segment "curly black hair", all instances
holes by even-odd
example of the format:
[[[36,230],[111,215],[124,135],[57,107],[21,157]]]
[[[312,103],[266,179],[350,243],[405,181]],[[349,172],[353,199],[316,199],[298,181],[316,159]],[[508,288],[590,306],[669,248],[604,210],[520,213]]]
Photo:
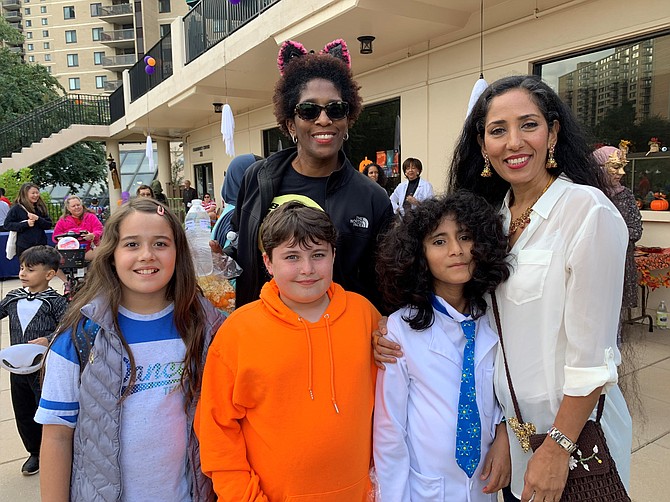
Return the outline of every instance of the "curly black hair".
[[[284,74],[276,83],[273,99],[275,116],[280,129],[285,135],[290,136],[287,126],[287,121],[295,116],[295,106],[299,103],[300,95],[310,81],[317,79],[322,79],[332,82],[344,101],[349,104],[349,111],[348,122],[350,128],[354,123],[362,109],[362,99],[359,93],[360,87],[354,80],[350,69],[344,61],[328,54],[309,54],[294,58],[284,67]]]
[[[362,174],[368,177],[369,169],[372,167],[376,167],[378,171],[378,177],[377,182],[382,188],[386,188],[387,178],[384,169],[375,163],[370,163],[365,166],[362,172]]]
[[[559,127],[554,156],[558,166],[550,172],[556,175],[565,173],[574,183],[593,186],[602,190],[607,186],[606,178],[592,156],[592,150],[587,141],[586,136],[571,110],[560,98],[557,93],[537,76],[529,75],[520,75],[502,78],[491,84],[480,96],[466,120],[456,146],[451,164],[448,186],[448,190],[467,189],[483,196],[493,205],[500,205],[511,184],[503,179],[492,169],[492,176],[487,178],[480,175],[484,167],[484,162],[479,141],[484,141],[485,122],[491,102],[495,98],[511,90],[520,89],[526,90],[540,110],[550,127],[557,120]]]
[[[473,241],[472,256],[475,262],[475,268],[471,280],[464,285],[464,296],[468,302],[473,318],[478,318],[486,312],[485,293],[493,292],[499,284],[505,281],[510,275],[510,264],[507,258],[508,239],[503,230],[501,217],[485,199],[468,191],[462,190],[445,196],[429,199],[406,213],[403,219],[384,236],[378,248],[376,268],[380,290],[388,307],[394,311],[408,305],[411,313],[408,318],[402,318],[415,330],[423,330],[433,325],[434,317],[431,296],[434,291],[433,280],[424,252],[424,239],[437,228],[444,218],[451,217],[471,233]]]

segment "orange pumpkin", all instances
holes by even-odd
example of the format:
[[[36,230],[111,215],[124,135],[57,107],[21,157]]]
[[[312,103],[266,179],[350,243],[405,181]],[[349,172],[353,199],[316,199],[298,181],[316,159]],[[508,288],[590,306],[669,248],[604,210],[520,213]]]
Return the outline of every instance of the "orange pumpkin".
[[[657,199],[650,202],[650,209],[656,211],[661,211],[668,210],[669,206],[669,204],[667,200],[663,199]]]

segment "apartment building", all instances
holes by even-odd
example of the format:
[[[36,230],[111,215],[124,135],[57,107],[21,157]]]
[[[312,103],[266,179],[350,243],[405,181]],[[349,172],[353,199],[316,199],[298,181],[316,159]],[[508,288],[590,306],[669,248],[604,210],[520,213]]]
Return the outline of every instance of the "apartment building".
[[[185,14],[189,8],[184,0],[161,0],[92,2],[87,0],[3,0],[3,9],[8,20],[23,32],[25,39],[23,50],[26,62],[43,64],[56,77],[67,92],[75,93],[96,94],[113,91],[121,85],[123,70],[130,68],[169,30],[170,23],[178,16]]]

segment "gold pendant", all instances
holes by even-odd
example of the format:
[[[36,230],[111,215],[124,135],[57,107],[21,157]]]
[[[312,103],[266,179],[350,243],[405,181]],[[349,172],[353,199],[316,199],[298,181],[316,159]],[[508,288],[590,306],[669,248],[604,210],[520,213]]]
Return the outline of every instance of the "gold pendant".
[[[509,417],[507,421],[518,439],[521,446],[524,452],[528,452],[530,449],[530,436],[536,433],[536,428],[534,424],[528,422],[520,423],[516,417]]]

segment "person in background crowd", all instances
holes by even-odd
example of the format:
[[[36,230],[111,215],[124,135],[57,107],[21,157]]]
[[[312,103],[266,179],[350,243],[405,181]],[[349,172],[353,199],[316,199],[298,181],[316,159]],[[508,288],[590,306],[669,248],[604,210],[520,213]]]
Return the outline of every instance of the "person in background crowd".
[[[17,231],[16,256],[20,257],[21,253],[32,246],[47,244],[47,237],[45,231],[51,229],[52,223],[47,207],[41,197],[39,188],[36,184],[29,182],[21,186],[15,202],[10,209],[5,219],[4,226],[7,231]]]
[[[329,215],[338,231],[337,249],[334,268],[334,280],[348,290],[361,294],[374,304],[380,304],[373,267],[377,238],[392,221],[391,204],[385,191],[366,180],[350,162],[342,150],[343,143],[349,138],[349,129],[358,117],[362,107],[359,87],[353,79],[346,44],[340,40],[329,43],[321,54],[308,54],[300,43],[286,41],[280,50],[279,58],[281,77],[275,86],[274,111],[280,130],[289,136],[296,146],[284,149],[255,164],[247,171],[239,192],[232,226],[238,237],[237,245],[226,250],[242,268],[242,275],[237,278],[236,301],[237,307],[258,299],[261,288],[269,278],[265,270],[258,240],[260,224],[269,211],[290,200],[298,200],[308,205],[320,207]]]
[[[99,200],[96,198],[92,198],[91,203],[88,207],[89,210],[94,213],[101,223],[105,224],[104,223],[107,211],[107,208],[99,205]]]
[[[154,194],[154,198],[158,201],[162,203],[167,205],[168,203],[166,195],[163,192],[162,184],[159,179],[154,179],[151,183],[151,187]]]
[[[5,231],[4,224],[4,222],[8,213],[10,208],[10,204],[1,199],[0,200],[0,231]]]
[[[184,180],[184,186],[182,196],[186,212],[191,206],[192,200],[198,198],[197,192],[195,188],[191,187],[191,183],[190,180]]]
[[[154,198],[154,193],[152,188],[148,185],[143,184],[139,186],[136,192],[136,196],[139,197],[149,197]]]
[[[243,154],[237,156],[231,160],[225,175],[221,190],[222,201],[224,205],[221,213],[212,231],[210,246],[214,252],[222,253],[222,248],[227,246],[227,235],[232,229],[231,222],[237,202],[238,193],[245,174],[248,168],[255,162],[264,158],[253,154]]]
[[[407,158],[403,163],[402,168],[407,180],[399,184],[391,195],[391,201],[394,213],[404,215],[406,211],[416,206],[422,201],[433,196],[433,186],[427,181],[420,178],[422,171],[422,164],[420,160],[415,158]]]
[[[636,307],[638,296],[638,273],[634,258],[635,243],[642,237],[643,230],[641,216],[633,193],[627,188],[621,184],[621,179],[625,172],[624,168],[628,162],[621,150],[612,146],[604,146],[595,150],[594,155],[597,162],[606,173],[610,184],[606,188],[606,193],[620,212],[628,228],[628,243],[626,254],[623,294],[617,340],[620,347],[622,327],[627,315],[627,309]]]
[[[86,259],[90,261],[93,259],[95,248],[99,243],[103,233],[103,225],[93,212],[83,206],[80,196],[72,195],[65,199],[63,210],[63,214],[56,223],[53,234],[54,237],[70,231],[81,233],[80,239],[84,243],[86,252]],[[53,242],[57,244],[57,240],[53,238]]]
[[[5,195],[6,192],[4,188],[0,187],[0,201],[4,201],[8,206],[11,206],[11,202]]]
[[[378,164],[374,163],[370,163],[365,166],[362,173],[380,186],[386,190],[387,179],[384,171]]]

